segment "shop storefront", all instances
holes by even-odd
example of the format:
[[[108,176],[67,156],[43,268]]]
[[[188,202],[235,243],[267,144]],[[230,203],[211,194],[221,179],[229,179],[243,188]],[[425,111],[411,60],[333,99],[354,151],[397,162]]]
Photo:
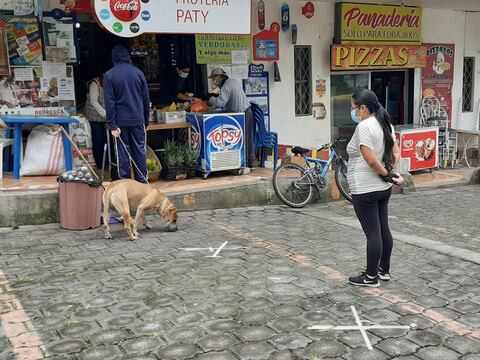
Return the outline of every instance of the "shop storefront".
[[[417,7],[387,6],[339,3],[335,9],[335,38],[331,50],[331,92],[332,114],[332,137],[350,137],[354,130],[354,125],[349,117],[350,97],[355,87],[364,87],[372,89],[389,113],[394,125],[405,125],[413,123],[413,69],[426,67],[426,47],[421,45],[422,25],[422,9]]]

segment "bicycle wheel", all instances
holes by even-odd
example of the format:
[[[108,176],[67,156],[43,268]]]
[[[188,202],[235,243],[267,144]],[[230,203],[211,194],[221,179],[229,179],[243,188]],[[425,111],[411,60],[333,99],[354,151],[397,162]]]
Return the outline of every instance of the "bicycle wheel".
[[[347,200],[351,202],[352,202],[352,199],[347,179],[347,170],[346,163],[343,161],[338,164],[337,170],[336,168],[335,173],[335,181],[338,188],[343,197]]]
[[[275,193],[284,204],[294,208],[300,208],[305,206],[311,201],[313,194],[313,180],[310,174],[306,173],[306,169],[296,164],[291,163],[280,166],[274,173],[272,180]]]

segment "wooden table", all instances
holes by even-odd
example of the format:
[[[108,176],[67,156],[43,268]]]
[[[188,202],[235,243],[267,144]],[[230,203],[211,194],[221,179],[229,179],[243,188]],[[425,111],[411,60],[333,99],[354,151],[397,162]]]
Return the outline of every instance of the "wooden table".
[[[156,123],[150,123],[146,130],[148,132],[153,131],[172,130],[172,136],[174,136],[174,131],[177,129],[188,129],[188,144],[191,149],[191,127],[192,127],[191,123],[183,122],[181,123],[162,124]],[[108,158],[110,159],[109,164],[109,171],[111,174],[111,166],[113,165],[117,166],[116,163],[112,163],[111,149],[110,144],[110,131],[106,123],[105,125],[107,140],[107,146]]]
[[[71,118],[67,116],[59,117],[31,116],[13,115],[2,115],[1,118],[8,126],[14,126],[14,154],[13,179],[19,179],[20,177],[21,158],[22,138],[22,128],[24,124],[58,124],[62,126],[68,134],[68,124],[78,122],[78,120]],[[64,147],[65,165],[67,171],[72,170],[72,157],[71,144],[64,134],[63,136],[62,134]],[[7,138],[9,135],[10,130],[7,130]]]
[[[174,131],[177,129],[187,129],[188,133],[188,142],[190,149],[191,147],[191,130],[192,126],[191,123],[187,122],[182,122],[182,123],[160,124],[156,123],[148,125],[147,131],[157,131],[168,130],[172,130],[172,136],[174,136]]]

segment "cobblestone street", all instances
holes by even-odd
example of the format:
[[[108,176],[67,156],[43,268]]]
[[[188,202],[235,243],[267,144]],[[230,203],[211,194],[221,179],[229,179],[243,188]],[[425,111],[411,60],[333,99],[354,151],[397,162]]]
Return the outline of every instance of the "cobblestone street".
[[[358,274],[365,267],[365,239],[349,203],[345,202],[312,205],[296,210],[279,206],[180,213],[177,233],[164,232],[156,218],[157,228],[147,231],[140,229],[141,239],[135,242],[128,241],[120,223],[113,227],[114,240],[105,240],[100,229],[81,232],[64,231],[54,226],[41,226],[0,233],[0,359],[194,359],[203,360],[266,359],[423,360],[480,360],[480,210],[480,187],[476,185],[418,192],[393,197],[391,201],[391,225],[395,241],[390,282],[383,282],[377,290],[356,288],[346,283],[346,276]],[[321,332],[309,327],[326,326]]]

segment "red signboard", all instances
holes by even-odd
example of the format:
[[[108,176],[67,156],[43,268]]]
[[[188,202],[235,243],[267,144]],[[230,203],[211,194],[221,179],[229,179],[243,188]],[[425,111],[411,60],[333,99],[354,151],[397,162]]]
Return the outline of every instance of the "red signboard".
[[[409,159],[409,167],[408,171],[413,171],[423,169],[428,169],[437,167],[438,157],[438,129],[420,129],[416,130],[410,130],[407,132],[402,132],[400,136],[401,159]]]
[[[270,25],[270,30],[265,30],[253,36],[252,40],[253,42],[253,57],[255,61],[279,61],[279,35],[280,27],[278,23],[275,22]]]
[[[448,115],[448,125],[451,126],[452,110],[452,90],[454,71],[454,64],[455,44],[423,44],[427,49],[427,53],[426,67],[422,69],[422,97],[435,96],[440,102],[440,106],[445,110]]]

